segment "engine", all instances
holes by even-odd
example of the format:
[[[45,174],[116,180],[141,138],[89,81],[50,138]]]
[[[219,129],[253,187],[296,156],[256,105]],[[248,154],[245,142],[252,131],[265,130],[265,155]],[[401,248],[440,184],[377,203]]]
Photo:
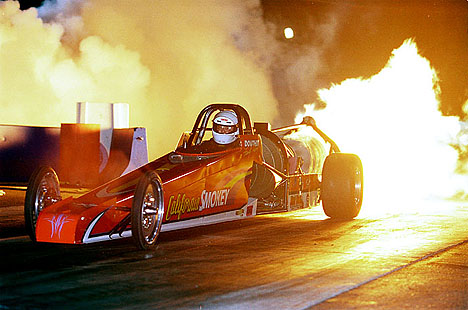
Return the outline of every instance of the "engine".
[[[259,199],[259,205],[264,204],[271,208],[284,204],[281,200],[282,194],[285,176],[307,173],[308,174],[321,174],[323,163],[327,154],[324,144],[321,139],[313,130],[304,132],[296,127],[291,129],[287,128],[270,131],[267,123],[255,123],[254,129],[261,136],[263,157],[264,161],[267,165],[261,165],[255,164],[253,167],[249,196]]]

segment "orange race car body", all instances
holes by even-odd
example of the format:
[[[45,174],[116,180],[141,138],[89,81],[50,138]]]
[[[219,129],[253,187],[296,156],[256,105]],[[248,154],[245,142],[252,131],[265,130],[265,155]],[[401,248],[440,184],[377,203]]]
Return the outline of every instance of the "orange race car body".
[[[54,171],[44,167],[32,176],[26,197],[25,216],[31,238],[36,241],[75,244],[89,243],[133,236],[140,248],[145,249],[152,247],[159,232],[186,228],[251,217],[261,213],[285,211],[316,205],[319,201],[323,158],[313,158],[317,170],[306,173],[300,168],[303,160],[286,142],[281,132],[290,132],[296,130],[298,125],[271,132],[263,122],[252,127],[249,116],[243,107],[232,104],[212,104],[201,112],[191,132],[183,134],[177,149],[127,174],[106,183],[77,198],[61,199],[58,181]],[[233,147],[214,151],[201,151],[197,147],[202,144],[211,129],[208,125],[215,111],[233,110],[239,118],[240,129],[239,138]],[[339,151],[336,145],[319,130],[320,136],[330,143],[330,154]],[[353,191],[358,200],[362,200],[362,173],[360,174],[360,192]],[[357,215],[358,211],[352,214],[351,218]],[[309,153],[313,155],[321,152]]]

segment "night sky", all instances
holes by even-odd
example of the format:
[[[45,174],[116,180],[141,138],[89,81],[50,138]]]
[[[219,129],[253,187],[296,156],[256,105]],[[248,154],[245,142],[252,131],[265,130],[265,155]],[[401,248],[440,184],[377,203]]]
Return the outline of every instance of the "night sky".
[[[31,7],[36,7],[40,6],[43,2],[45,0],[23,0],[18,2],[20,2],[20,8],[23,10],[27,9]],[[7,0],[3,0],[1,1],[5,1]]]

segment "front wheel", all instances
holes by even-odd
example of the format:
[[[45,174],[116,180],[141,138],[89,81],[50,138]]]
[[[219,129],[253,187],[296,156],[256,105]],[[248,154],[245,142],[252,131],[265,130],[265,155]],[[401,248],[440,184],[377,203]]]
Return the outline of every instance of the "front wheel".
[[[361,208],[363,195],[363,170],[361,161],[357,155],[340,153],[333,153],[327,157],[324,163],[322,175],[321,196],[322,204],[325,214],[331,218],[342,219],[351,219],[355,217],[359,214]]]
[[[143,250],[147,250],[152,248],[156,245],[156,241],[160,231],[164,214],[164,203],[162,182],[158,174],[152,171],[149,171],[140,178],[135,190],[131,212],[131,219],[132,237],[137,247]]]
[[[30,178],[25,197],[24,210],[25,225],[26,231],[32,241],[36,242],[36,225],[39,214],[43,209],[61,200],[59,180],[55,171],[51,167],[43,166],[45,167],[40,167],[34,171]]]

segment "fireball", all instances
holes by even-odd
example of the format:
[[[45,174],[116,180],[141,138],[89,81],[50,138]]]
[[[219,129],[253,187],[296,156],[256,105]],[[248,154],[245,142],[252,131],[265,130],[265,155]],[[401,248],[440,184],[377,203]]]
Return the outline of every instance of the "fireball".
[[[439,110],[438,97],[440,93],[437,74],[427,59],[419,55],[416,43],[408,38],[399,48],[394,50],[386,66],[377,74],[367,79],[359,78],[351,78],[329,88],[318,90],[319,99],[327,105],[319,111],[315,104],[305,105],[305,112],[297,115],[296,121],[301,122],[303,115],[311,115],[316,119],[318,126],[328,133],[340,147],[341,151],[359,154],[362,160],[364,169],[365,190],[363,212],[405,210],[416,210],[424,206],[421,202],[430,199],[448,198],[461,191],[465,191],[466,176],[458,175],[454,172],[457,168],[458,152],[453,146],[460,137],[461,122],[455,117],[443,116]]]

